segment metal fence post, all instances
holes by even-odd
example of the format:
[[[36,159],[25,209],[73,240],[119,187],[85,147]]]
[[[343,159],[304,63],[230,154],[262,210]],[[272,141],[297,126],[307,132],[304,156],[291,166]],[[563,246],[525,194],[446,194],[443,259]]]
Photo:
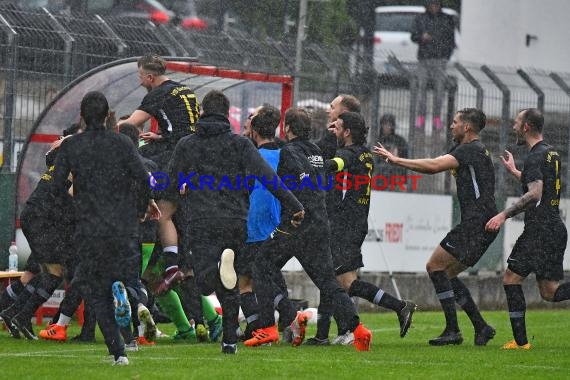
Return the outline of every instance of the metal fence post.
[[[488,66],[484,65],[480,68],[498,88],[503,93],[501,124],[499,132],[499,152],[503,153],[506,147],[507,133],[507,129],[510,123],[510,109],[511,91],[496,75]],[[505,177],[506,173],[506,169],[503,165],[499,165],[499,174],[498,183],[499,189],[504,189],[506,181]]]
[[[371,120],[370,131],[369,133],[373,140],[369,141],[369,145],[375,145],[376,141],[375,141],[380,135],[379,117],[380,97],[380,90],[381,92],[379,75],[377,72],[374,76],[374,87],[372,98],[372,102],[373,106],[371,112]]]
[[[537,95],[537,108],[542,112],[544,112],[544,108],[545,98],[544,92],[542,90],[536,83],[526,72],[521,69],[517,69],[517,73],[531,88]]]
[[[99,22],[103,29],[106,35],[114,40],[117,47],[117,51],[120,56],[123,56],[125,52],[128,48],[128,46],[117,34],[100,15],[95,15],[95,19]]]
[[[61,23],[57,20],[55,16],[49,12],[45,7],[41,9],[47,14],[51,21],[54,25],[57,32],[59,36],[63,39],[65,48],[64,63],[64,82],[69,83],[73,78],[72,69],[72,55],[74,48],[75,39],[71,36]]]
[[[484,92],[482,87],[478,81],[473,77],[465,67],[458,62],[456,62],[455,65],[456,68],[463,77],[468,81],[470,85],[474,87],[476,91],[476,108],[482,110],[483,106],[483,102]]]
[[[10,173],[13,155],[13,144],[12,127],[14,119],[14,114],[17,60],[17,40],[18,34],[10,25],[4,17],[0,14],[0,26],[7,32],[8,46],[6,60],[8,70],[6,75],[4,95],[4,124],[3,147],[3,162],[0,172],[5,173]]]
[[[457,82],[455,79],[448,76],[446,81],[446,85],[448,93],[447,115],[446,119],[448,123],[454,118],[456,105],[456,95],[458,87]],[[444,190],[446,194],[449,194],[451,190],[451,178],[450,171],[446,169],[445,173],[444,184]],[[445,126],[445,132],[446,139],[445,141],[447,145],[451,139],[451,130],[449,126]]]
[[[550,73],[549,75],[558,86],[570,97],[570,86],[556,73]],[[566,186],[564,186],[564,192],[567,197],[570,193],[570,190],[568,185],[570,182],[570,164],[566,164],[567,169],[566,180],[565,182]],[[569,150],[570,148],[570,133],[569,135],[568,148]],[[570,155],[570,150],[569,152],[569,157]]]

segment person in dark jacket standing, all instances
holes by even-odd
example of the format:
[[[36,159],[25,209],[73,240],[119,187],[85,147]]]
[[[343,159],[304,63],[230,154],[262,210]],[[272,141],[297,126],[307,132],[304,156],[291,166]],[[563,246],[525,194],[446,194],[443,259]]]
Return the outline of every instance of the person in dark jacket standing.
[[[442,96],[445,77],[446,65],[455,47],[455,23],[452,17],[442,12],[441,7],[441,0],[426,0],[426,12],[417,16],[413,22],[411,37],[412,41],[418,44],[418,72],[417,70],[419,92],[415,127],[422,130],[425,125],[427,106],[427,82],[431,78],[434,87],[432,115],[433,119],[433,128],[438,130],[444,127],[441,117]]]
[[[268,188],[280,202],[285,213],[289,215],[288,227],[294,229],[300,224],[304,216],[303,207],[291,192],[284,187],[278,185],[279,179],[275,172],[263,158],[249,139],[232,133],[228,118],[230,104],[228,99],[222,92],[213,90],[206,94],[202,102],[203,113],[196,125],[196,134],[185,137],[177,144],[168,171],[172,184],[166,191],[187,193],[187,197],[181,202],[187,202],[188,210],[187,216],[189,243],[193,255],[196,280],[203,294],[209,294],[215,291],[223,309],[223,326],[222,353],[235,354],[237,349],[237,337],[239,302],[239,295],[236,287],[237,277],[233,264],[236,254],[239,255],[247,239],[247,221],[249,205],[249,187],[246,177],[252,175],[269,182]]]

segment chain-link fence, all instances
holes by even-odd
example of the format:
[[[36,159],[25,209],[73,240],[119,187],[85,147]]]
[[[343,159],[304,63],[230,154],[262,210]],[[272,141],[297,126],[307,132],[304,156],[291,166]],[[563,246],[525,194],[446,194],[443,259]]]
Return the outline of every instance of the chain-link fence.
[[[377,74],[362,47],[344,48],[304,44],[301,72],[295,73],[295,43],[266,39],[260,40],[247,35],[190,31],[173,26],[156,25],[144,19],[72,15],[55,15],[46,10],[24,10],[0,4],[0,132],[3,145],[3,167],[15,171],[17,155],[39,114],[65,84],[96,66],[122,57],[139,56],[150,52],[166,56],[196,57],[200,63],[241,70],[297,75],[301,78],[298,103],[313,109],[315,136],[322,135],[326,128],[326,110],[331,100],[339,93],[351,93],[361,99],[364,117],[371,128],[369,141],[373,142],[380,136],[379,121],[383,114],[393,114],[396,121],[396,132],[408,142],[410,157],[435,156],[446,152],[452,144],[448,128],[435,128],[430,107],[434,92],[428,91],[426,122],[424,128],[415,128],[418,93],[415,63],[400,62],[388,54],[382,57],[392,69],[387,73]],[[441,116],[444,127],[450,124],[455,110],[466,107],[479,107],[487,114],[489,120],[481,138],[496,159],[506,147],[513,150],[519,164],[524,157],[525,150],[515,146],[510,127],[519,109],[527,107],[537,107],[545,111],[545,138],[562,153],[563,162],[567,162],[569,141],[568,118],[570,111],[570,74],[453,63],[448,66]],[[427,193],[453,193],[454,182],[446,174],[428,177],[418,183],[419,191]],[[497,165],[497,185],[504,196],[518,193],[518,184],[507,176],[501,165]]]

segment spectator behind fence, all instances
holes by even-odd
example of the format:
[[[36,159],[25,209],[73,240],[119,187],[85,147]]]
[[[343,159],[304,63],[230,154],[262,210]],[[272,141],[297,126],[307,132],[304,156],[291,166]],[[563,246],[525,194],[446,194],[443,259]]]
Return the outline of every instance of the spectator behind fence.
[[[405,138],[395,133],[396,125],[395,115],[391,114],[384,114],[380,120],[379,136],[378,141],[380,143],[389,151],[395,155],[404,158],[408,158],[408,144]],[[408,173],[405,168],[389,164],[383,159],[376,157],[375,160],[375,175],[382,175],[388,178],[392,176],[404,176]]]
[[[425,126],[427,106],[427,83],[430,78],[434,88],[432,113],[433,119],[433,127],[438,130],[444,127],[441,119],[442,97],[446,69],[446,65],[455,47],[455,39],[454,35],[455,23],[452,17],[442,12],[441,5],[441,0],[426,0],[426,13],[416,16],[413,24],[411,37],[412,41],[418,44],[418,67],[417,72],[419,89],[415,127],[422,130]]]

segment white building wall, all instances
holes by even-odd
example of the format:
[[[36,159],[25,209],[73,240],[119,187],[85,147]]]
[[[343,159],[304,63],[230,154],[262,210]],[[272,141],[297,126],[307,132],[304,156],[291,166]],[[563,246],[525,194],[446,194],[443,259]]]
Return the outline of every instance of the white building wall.
[[[463,0],[461,12],[461,42],[459,57],[461,61],[482,64],[521,67],[534,67],[547,70],[569,72],[570,68],[570,27],[567,19],[570,14],[570,1],[566,0]],[[526,40],[527,34],[537,36],[527,47]]]

